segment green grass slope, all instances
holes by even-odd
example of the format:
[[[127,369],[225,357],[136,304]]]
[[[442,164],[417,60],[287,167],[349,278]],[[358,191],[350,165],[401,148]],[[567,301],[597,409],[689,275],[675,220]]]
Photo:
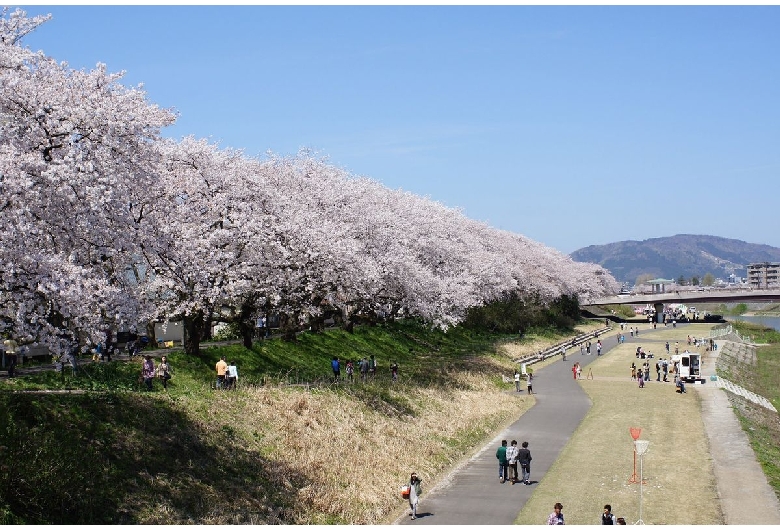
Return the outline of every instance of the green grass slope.
[[[105,363],[83,362],[78,375],[45,371],[1,382],[0,390],[0,523],[79,524],[381,523],[391,517],[398,504],[396,489],[412,465],[430,480],[496,430],[520,415],[533,401],[514,396],[500,376],[512,372],[511,359],[495,347],[502,342],[538,345],[564,337],[567,333],[528,334],[522,339],[455,328],[446,333],[406,321],[391,325],[356,328],[354,335],[336,329],[319,334],[303,333],[296,342],[264,341],[247,350],[239,345],[206,346],[198,359],[167,350],[174,374],[166,392],[156,380],[154,392],[143,392],[138,381],[141,360]],[[365,383],[331,385],[330,358],[355,359],[374,354],[380,364],[376,380]],[[240,384],[237,392],[213,391],[214,365],[221,354],[238,363]],[[400,366],[398,383],[391,383],[389,364],[395,360]],[[417,447],[419,454],[409,455],[409,446]]]

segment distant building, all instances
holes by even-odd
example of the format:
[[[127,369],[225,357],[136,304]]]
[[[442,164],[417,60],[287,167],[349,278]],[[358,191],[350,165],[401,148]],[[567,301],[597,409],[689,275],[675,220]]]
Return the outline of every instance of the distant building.
[[[774,263],[764,262],[760,263],[751,264],[747,266],[747,279],[748,283],[751,287],[761,289],[776,288],[780,287],[780,263]]]
[[[666,286],[668,285],[670,286],[675,284],[674,280],[658,278],[659,279],[650,280],[645,283],[650,284],[653,293],[666,293]]]

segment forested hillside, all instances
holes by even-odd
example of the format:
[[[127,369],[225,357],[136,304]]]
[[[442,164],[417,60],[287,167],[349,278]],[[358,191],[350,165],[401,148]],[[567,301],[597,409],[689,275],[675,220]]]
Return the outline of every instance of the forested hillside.
[[[681,276],[688,278],[696,276],[700,278],[709,273],[718,278],[726,278],[732,273],[739,277],[746,276],[746,266],[751,263],[780,261],[780,249],[769,245],[749,243],[739,240],[707,235],[693,235],[681,234],[676,236],[649,239],[641,241],[624,241],[601,245],[588,246],[570,254],[574,261],[596,263],[609,270],[618,281],[633,284],[640,275],[650,274],[656,277],[676,279]]]

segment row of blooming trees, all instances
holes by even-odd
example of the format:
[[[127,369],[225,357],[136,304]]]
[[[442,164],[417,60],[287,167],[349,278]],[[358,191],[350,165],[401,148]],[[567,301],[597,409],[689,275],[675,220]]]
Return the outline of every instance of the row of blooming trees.
[[[564,295],[595,295],[617,290],[616,281],[598,265],[575,263],[569,257],[519,235],[495,229],[433,201],[350,174],[305,151],[293,156],[255,158],[190,137],[177,141],[161,138],[161,129],[175,121],[175,113],[149,103],[143,90],[120,85],[122,74],[109,74],[101,64],[93,71],[76,71],[20,44],[23,37],[48,19],[3,11],[0,34],[0,326],[23,341],[45,343],[56,351],[75,338],[97,343],[106,325],[147,322],[156,319],[184,319],[186,348],[193,354],[213,321],[236,321],[248,339],[257,315],[277,312],[290,330],[305,320],[316,327],[327,310],[339,310],[349,319],[358,314],[413,315],[444,327],[461,322],[468,310],[511,293],[548,301]]]

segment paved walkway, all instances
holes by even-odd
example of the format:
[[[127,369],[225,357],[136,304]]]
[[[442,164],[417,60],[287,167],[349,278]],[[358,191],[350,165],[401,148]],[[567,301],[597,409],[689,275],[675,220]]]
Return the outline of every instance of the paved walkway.
[[[579,362],[583,368],[583,379],[587,373],[586,366],[596,358],[596,340],[592,340],[592,355],[581,355],[578,349],[570,348],[566,362],[559,359],[547,366],[534,372],[533,387],[537,403],[520,418],[432,489],[424,492],[417,520],[412,521],[408,513],[397,520],[396,524],[434,524],[438,525],[473,524],[507,525],[513,524],[518,514],[533,492],[537,483],[555,461],[591,406],[590,400],[578,382],[573,379],[571,369],[574,362]],[[502,439],[522,441],[528,441],[533,460],[531,467],[531,485],[504,483],[498,481],[498,466],[495,453]],[[601,336],[603,345],[602,356],[615,345],[608,332]]]
[[[571,376],[571,365],[578,360],[583,367],[583,374],[587,374],[586,366],[596,358],[594,341],[593,354],[589,356],[572,351],[565,362],[559,360],[535,373],[534,382],[537,403],[519,419],[436,485],[424,493],[417,520],[412,521],[405,512],[395,524],[489,524],[493,525],[512,524],[534,491],[536,482],[542,479],[586,414],[591,404],[585,392]],[[707,378],[705,385],[688,385],[699,391],[702,398],[702,413],[709,444],[721,507],[726,524],[743,524],[780,525],[780,503],[769,485],[723,390],[708,380],[714,374],[717,355],[722,349],[722,341],[717,341],[718,349],[704,356],[702,371]],[[495,452],[502,439],[528,441],[533,458],[531,469],[532,485],[499,483]],[[603,354],[607,354],[615,344],[608,332],[602,335]]]
[[[743,431],[724,390],[718,384],[706,384],[702,385],[690,385],[698,390],[702,398],[702,411],[705,428],[709,441],[709,445],[718,492],[726,524],[780,525],[780,503],[768,482]],[[709,380],[710,376],[715,374],[715,368],[718,356],[722,349],[724,341],[716,340],[717,349],[704,356],[702,374]]]

